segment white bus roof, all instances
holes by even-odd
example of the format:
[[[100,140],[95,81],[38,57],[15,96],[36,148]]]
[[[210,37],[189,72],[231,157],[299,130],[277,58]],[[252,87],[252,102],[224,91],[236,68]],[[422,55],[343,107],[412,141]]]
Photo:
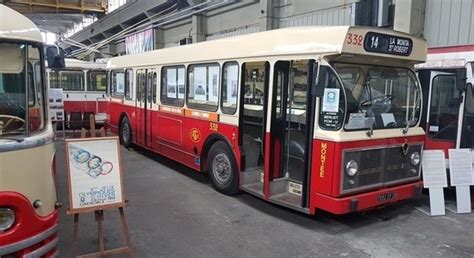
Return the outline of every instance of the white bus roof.
[[[463,67],[468,63],[474,62],[474,45],[461,45],[457,46],[441,47],[432,48],[428,49],[428,54],[426,62],[414,66],[418,69],[431,68],[431,69],[440,68],[440,69],[447,68],[459,68]]]
[[[21,14],[10,8],[0,3],[0,40],[10,40],[29,41],[38,42],[42,43],[43,41],[41,34],[37,26],[30,20]]]
[[[354,55],[368,55],[408,61],[412,63],[424,62],[426,58],[426,43],[424,39],[407,34],[390,30],[371,27],[338,26],[330,27],[296,27],[272,30],[258,33],[226,38],[187,45],[162,49],[136,54],[112,58],[108,63],[108,68],[117,68],[147,66],[159,64],[172,64],[202,62],[220,60],[230,60],[244,58],[254,58],[274,56],[314,55],[314,59],[319,56],[343,54]],[[411,53],[407,56],[368,52],[364,48],[364,39],[368,32],[381,33],[411,39],[413,43]],[[350,41],[348,37],[356,35],[355,43]]]
[[[65,61],[65,68],[67,69],[71,68],[90,69],[104,69],[106,68],[106,64],[104,63],[99,63],[91,62],[75,59],[70,58],[66,58]]]

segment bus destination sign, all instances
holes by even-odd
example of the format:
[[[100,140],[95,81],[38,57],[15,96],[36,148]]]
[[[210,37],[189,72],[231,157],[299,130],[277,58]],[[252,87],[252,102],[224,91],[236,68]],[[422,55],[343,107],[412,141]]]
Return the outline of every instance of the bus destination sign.
[[[372,32],[368,32],[365,37],[364,44],[364,49],[368,52],[373,52],[387,54],[404,56],[408,56],[411,54],[413,46],[413,41],[409,38],[402,37],[384,34]]]

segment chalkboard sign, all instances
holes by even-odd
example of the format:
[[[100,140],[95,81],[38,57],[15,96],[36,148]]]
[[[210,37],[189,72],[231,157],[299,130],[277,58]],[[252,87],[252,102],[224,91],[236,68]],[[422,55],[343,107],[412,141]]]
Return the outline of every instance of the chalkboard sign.
[[[72,214],[82,212],[87,212],[125,206],[121,165],[118,138],[116,137],[102,137],[98,138],[68,139],[65,142],[65,150],[67,166],[69,197],[69,209],[68,213]]]
[[[368,52],[373,52],[387,54],[404,56],[408,56],[411,54],[413,46],[413,41],[409,38],[402,37],[384,34],[372,32],[368,32],[365,37],[364,44],[364,49]]]

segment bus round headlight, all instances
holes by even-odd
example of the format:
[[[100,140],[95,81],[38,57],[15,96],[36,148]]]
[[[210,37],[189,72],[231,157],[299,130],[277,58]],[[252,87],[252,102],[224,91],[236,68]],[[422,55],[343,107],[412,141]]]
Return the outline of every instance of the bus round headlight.
[[[12,209],[6,208],[0,208],[0,232],[5,231],[11,228],[15,221],[15,214]]]
[[[410,157],[410,163],[415,166],[417,166],[419,164],[420,160],[420,154],[417,152],[415,152],[411,154]]]
[[[358,165],[356,161],[352,160],[350,160],[346,165],[346,171],[347,175],[351,176],[351,177],[355,175],[358,171]]]

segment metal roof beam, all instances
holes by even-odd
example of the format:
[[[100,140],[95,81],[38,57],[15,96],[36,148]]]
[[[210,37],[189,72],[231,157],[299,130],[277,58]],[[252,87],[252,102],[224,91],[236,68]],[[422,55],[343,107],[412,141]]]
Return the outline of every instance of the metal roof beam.
[[[55,1],[51,1],[19,0],[13,0],[7,3],[7,5],[12,4],[17,4],[29,6],[31,11],[31,7],[44,7],[52,9],[52,11],[60,12],[61,9],[66,10],[71,10],[78,11],[81,13],[87,12],[106,13],[107,9],[106,1],[100,1],[100,4],[96,5],[84,3],[85,2],[81,1],[77,4],[64,2],[59,0]]]

